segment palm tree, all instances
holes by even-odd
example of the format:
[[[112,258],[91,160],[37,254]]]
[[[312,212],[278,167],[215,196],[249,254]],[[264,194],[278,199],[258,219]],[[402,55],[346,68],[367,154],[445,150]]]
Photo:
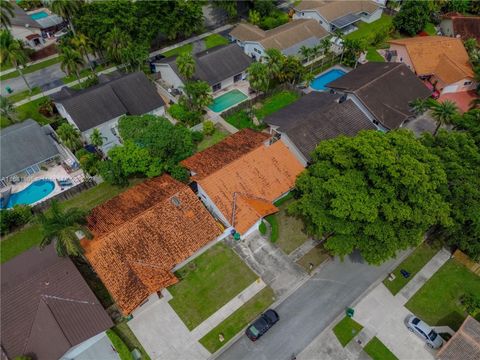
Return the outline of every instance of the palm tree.
[[[331,45],[330,40],[330,38],[325,38],[321,40],[320,47],[323,53],[322,62],[321,66],[323,67],[324,61],[327,56],[329,53]]]
[[[430,101],[429,103],[429,99],[425,99],[419,98],[414,100],[409,104],[412,109],[414,113],[419,115],[424,113],[429,107]]]
[[[57,134],[65,145],[74,152],[82,147],[82,143],[80,133],[74,126],[69,123],[64,123],[57,128]]]
[[[344,53],[345,49],[344,43],[345,37],[343,33],[340,29],[336,29],[334,32],[334,36],[338,38],[339,39],[339,43],[341,43],[342,49],[341,57],[340,62],[344,61],[343,60]]]
[[[52,201],[51,206],[48,212],[38,214],[38,221],[42,228],[43,232],[43,237],[40,243],[40,248],[43,249],[54,241],[57,254],[62,257],[67,256],[82,256],[84,251],[77,236],[76,232],[81,231],[87,239],[91,239],[92,235],[86,225],[85,211],[75,208],[71,208],[67,210],[62,210],[57,201]]]
[[[130,36],[121,30],[117,27],[114,27],[106,36],[103,43],[104,46],[107,50],[107,55],[109,59],[117,64],[121,64],[122,60],[122,51],[128,46],[131,41]]]
[[[10,1],[6,0],[0,0],[0,24],[5,28],[9,27],[11,24],[10,18],[14,17],[14,11],[13,6]]]
[[[23,45],[21,41],[14,38],[8,30],[2,30],[0,33],[0,63],[9,63],[15,67],[18,72],[21,76],[30,92],[31,94],[31,88],[22,71],[21,66],[24,66],[28,61],[28,56],[26,50]]]
[[[313,60],[316,60],[317,57],[321,54],[322,50],[321,44],[317,44],[311,48],[312,56]],[[310,71],[312,71],[313,67],[314,61],[312,61],[310,65]]]
[[[312,53],[311,48],[309,48],[304,45],[302,45],[299,50],[301,56],[303,61],[306,62],[308,62],[310,57]]]
[[[85,61],[80,52],[69,47],[65,46],[60,48],[61,69],[68,75],[75,74],[80,85],[80,77],[79,70],[85,65]]]
[[[8,98],[0,95],[0,117],[4,117],[6,119],[11,123],[18,121],[17,113],[15,108],[11,103]]]
[[[284,59],[284,55],[277,49],[267,49],[265,52],[267,59],[267,65],[271,80],[272,79],[278,80],[283,66]]]
[[[251,88],[257,91],[261,91],[266,92],[269,87],[269,72],[266,64],[259,62],[252,62],[248,68],[248,78]]]
[[[429,107],[431,110],[433,118],[437,121],[437,126],[433,134],[436,135],[440,127],[452,123],[453,118],[458,114],[458,109],[455,103],[449,100],[443,101],[445,102],[440,103],[434,100],[433,99],[430,103]]]
[[[181,75],[185,77],[188,80],[192,78],[195,72],[196,68],[196,66],[195,61],[192,54],[188,52],[184,52],[179,55],[178,56],[176,60],[176,64]]]
[[[90,140],[91,144],[98,148],[99,147],[103,145],[103,141],[104,141],[103,137],[100,131],[96,128],[95,128],[91,134],[90,136]]]
[[[72,21],[74,15],[80,8],[82,2],[74,0],[48,0],[47,5],[52,12],[62,17],[67,20],[72,31],[74,36],[76,33]]]
[[[257,25],[260,23],[261,17],[259,12],[255,10],[251,9],[248,14],[249,16],[249,22],[253,25]]]
[[[305,83],[305,85],[307,88],[314,79],[315,77],[315,75],[310,72],[309,72],[305,74],[304,73],[303,80]]]
[[[91,43],[89,39],[83,34],[79,33],[71,39],[71,42],[75,49],[79,51],[82,55],[86,57],[87,61],[92,72],[95,73],[94,69],[89,57],[89,54],[92,50]]]

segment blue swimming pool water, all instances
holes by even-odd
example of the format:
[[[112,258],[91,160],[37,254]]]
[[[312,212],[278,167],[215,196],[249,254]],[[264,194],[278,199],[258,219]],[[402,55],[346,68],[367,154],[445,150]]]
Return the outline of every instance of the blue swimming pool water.
[[[16,205],[22,204],[27,205],[32,204],[40,200],[48,195],[53,191],[55,187],[55,182],[48,180],[37,180],[31,184],[26,188],[16,193],[12,193],[9,198],[6,208],[10,208]]]
[[[209,107],[212,111],[217,112],[221,112],[230,107],[248,98],[249,97],[237,89],[228,92],[214,99],[213,103]]]
[[[338,69],[333,69],[324,73],[317,77],[311,82],[310,87],[315,90],[319,91],[323,91],[327,89],[326,88],[325,85],[332,81],[333,81],[341,77],[346,74],[346,72],[342,70]]]
[[[30,17],[34,20],[36,20],[48,17],[49,15],[45,11],[41,11],[30,15]]]

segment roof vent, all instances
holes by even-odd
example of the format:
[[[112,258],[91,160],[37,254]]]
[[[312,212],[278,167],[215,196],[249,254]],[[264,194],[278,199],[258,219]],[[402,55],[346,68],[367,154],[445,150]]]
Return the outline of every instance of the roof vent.
[[[171,200],[172,204],[176,206],[177,207],[179,207],[181,204],[180,200],[176,197],[175,196],[171,198]]]
[[[338,99],[338,103],[342,103],[346,101],[347,99],[347,95],[345,94],[343,95]]]

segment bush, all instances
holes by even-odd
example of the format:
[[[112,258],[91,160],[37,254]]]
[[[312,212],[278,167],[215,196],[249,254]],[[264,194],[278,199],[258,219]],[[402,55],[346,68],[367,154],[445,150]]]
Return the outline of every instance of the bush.
[[[476,316],[480,309],[480,295],[471,293],[466,293],[468,294],[463,295],[461,299],[461,301],[462,305],[467,313],[472,316]]]
[[[277,11],[262,19],[260,23],[260,27],[264,30],[267,30],[275,28],[288,22],[289,20],[288,14],[284,13],[280,11]]]
[[[100,159],[98,155],[96,154],[91,153],[84,149],[81,149],[75,153],[75,155],[79,161],[81,166],[83,170],[89,174],[90,176],[94,176],[98,174],[99,170],[99,165]]]
[[[194,143],[198,143],[202,141],[204,137],[204,134],[202,132],[198,131],[192,131],[192,140]]]
[[[32,218],[32,212],[30,207],[26,205],[16,205],[11,209],[4,209],[0,211],[0,225],[1,235],[7,234],[15,229],[28,223]]]
[[[267,229],[266,224],[262,221],[259,226],[259,232],[263,235],[265,235],[267,231]]]
[[[92,86],[97,85],[99,82],[98,76],[95,74],[91,74],[93,75],[88,76],[86,80],[81,84],[82,88],[88,88]]]
[[[168,112],[173,118],[185,125],[190,126],[194,126],[201,122],[202,116],[201,112],[194,111],[190,111],[185,108],[179,104],[174,104],[169,107]]]
[[[203,122],[203,134],[207,136],[213,135],[215,131],[215,125],[212,121],[208,120],[207,120]]]
[[[188,183],[190,178],[190,175],[188,170],[180,165],[172,165],[174,166],[169,166],[167,170],[173,178],[184,183]]]
[[[270,224],[271,228],[271,233],[270,238],[271,242],[275,243],[278,239],[279,235],[279,229],[278,220],[275,214],[271,214],[273,215],[270,215],[265,218],[268,223]]]

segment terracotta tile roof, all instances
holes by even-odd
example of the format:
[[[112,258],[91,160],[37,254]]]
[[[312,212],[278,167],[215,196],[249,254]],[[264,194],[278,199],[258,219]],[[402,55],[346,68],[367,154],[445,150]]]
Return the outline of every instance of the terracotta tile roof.
[[[460,35],[462,39],[475,38],[480,42],[480,16],[465,16],[461,14],[457,13],[448,13],[441,18],[446,19],[451,19],[453,24],[453,31],[455,36]]]
[[[455,360],[459,359],[464,360],[478,360],[480,357],[480,323],[469,315],[458,331],[453,336],[440,350],[437,354],[436,358],[440,360]]]
[[[338,0],[333,1],[323,0],[306,0],[293,7],[297,10],[317,10],[328,22],[349,14],[356,14],[362,12],[372,13],[379,8],[379,5],[371,1],[366,1]]]
[[[181,164],[194,173],[193,179],[198,180],[210,175],[230,163],[236,160],[247,153],[255,149],[269,138],[268,134],[254,131],[250,129],[244,129],[234,134],[229,136],[222,141],[182,161]]]
[[[88,219],[89,226],[94,236],[93,240],[83,240],[82,244],[86,251],[86,256],[124,314],[128,314],[141,304],[149,295],[177,282],[178,281],[171,271],[174,266],[185,260],[195,252],[222,233],[220,227],[189,187],[166,175],[154,179],[148,180],[128,190],[94,209]]]
[[[208,195],[228,221],[233,225],[238,232],[244,233],[261,218],[278,210],[272,203],[276,199],[290,190],[294,186],[297,175],[303,171],[303,166],[280,140],[270,145],[257,145],[256,149],[245,154],[234,161],[224,166],[208,176],[198,180],[198,184]]]
[[[470,103],[475,99],[479,97],[474,90],[469,91],[443,94],[438,98],[439,103],[448,100],[453,101],[458,107],[462,113],[468,111],[470,107]]]
[[[420,37],[408,38],[388,41],[392,44],[401,45],[405,46],[417,74],[418,75],[429,75],[434,74],[444,82],[448,84],[473,76],[473,71],[469,63],[469,58],[461,39],[438,36],[426,36]]]

